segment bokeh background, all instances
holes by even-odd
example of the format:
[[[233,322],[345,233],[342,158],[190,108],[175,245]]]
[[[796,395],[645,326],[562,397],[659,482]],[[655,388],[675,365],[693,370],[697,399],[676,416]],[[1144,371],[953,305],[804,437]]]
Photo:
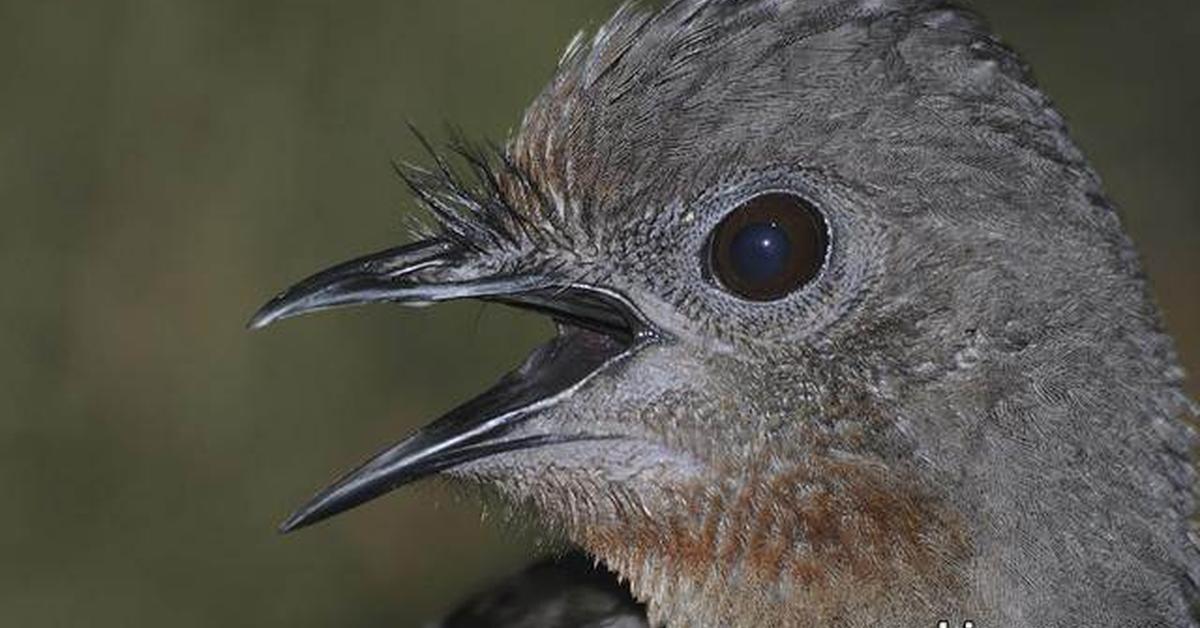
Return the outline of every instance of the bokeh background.
[[[404,237],[401,217],[414,209],[388,160],[420,156],[406,121],[437,133],[449,121],[473,136],[503,139],[551,71],[562,48],[578,28],[598,24],[616,5],[611,0],[366,0],[353,2],[253,0],[0,0],[0,546],[0,626],[411,626],[438,614],[463,593],[529,560],[531,537],[481,519],[480,506],[433,482],[397,494],[303,534],[279,538],[273,526],[313,491],[375,450],[486,386],[550,331],[543,321],[492,307],[448,304],[432,314],[381,307],[329,314],[250,335],[242,324],[257,305],[290,281],[334,261],[394,244]],[[1200,371],[1200,150],[1199,123],[1200,4],[1192,0],[991,0],[978,2],[1006,38],[1024,51],[1119,201],[1190,371]]]

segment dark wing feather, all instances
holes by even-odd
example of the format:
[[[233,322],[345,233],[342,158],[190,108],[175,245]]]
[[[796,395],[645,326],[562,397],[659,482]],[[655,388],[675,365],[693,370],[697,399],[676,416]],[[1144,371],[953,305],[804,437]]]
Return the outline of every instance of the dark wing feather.
[[[443,621],[439,628],[648,628],[644,607],[635,600],[613,573],[594,565],[593,560],[580,552],[535,564],[522,572],[474,596]]]

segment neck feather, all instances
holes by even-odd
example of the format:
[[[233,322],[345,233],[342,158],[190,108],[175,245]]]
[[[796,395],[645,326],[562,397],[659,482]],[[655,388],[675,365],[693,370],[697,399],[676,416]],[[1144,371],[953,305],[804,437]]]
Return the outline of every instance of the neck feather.
[[[653,621],[670,625],[763,625],[770,622],[792,626],[867,625],[884,617],[888,626],[898,618],[912,616],[929,617],[934,603],[950,609],[961,595],[962,576],[957,567],[968,553],[968,540],[959,519],[905,477],[875,463],[817,460],[781,471],[726,478],[717,488],[692,487],[673,512],[658,513],[635,507],[609,525],[589,526],[580,536],[585,547],[629,581],[635,595],[648,603]]]

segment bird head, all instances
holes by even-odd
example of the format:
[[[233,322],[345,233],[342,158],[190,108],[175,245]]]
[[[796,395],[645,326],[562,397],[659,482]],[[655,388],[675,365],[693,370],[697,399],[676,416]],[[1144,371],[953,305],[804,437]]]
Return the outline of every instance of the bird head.
[[[490,484],[515,501],[532,503],[540,516],[621,574],[659,618],[713,625],[764,618],[908,617],[982,596],[970,574],[989,564],[1003,580],[1019,562],[998,539],[1020,511],[1052,535],[1056,524],[1037,515],[1090,505],[1064,502],[1057,483],[1064,458],[1073,456],[1082,483],[1128,454],[1117,446],[1088,444],[1099,428],[1115,438],[1134,429],[1088,412],[1134,398],[1166,415],[1179,409],[1169,341],[1161,335],[1120,223],[1049,100],[1035,87],[1024,66],[973,14],[937,0],[679,0],[653,13],[626,7],[589,39],[576,38],[513,138],[496,150],[461,149],[462,163],[400,170],[434,220],[415,243],[348,262],[304,280],[266,305],[252,321],[255,328],[304,312],[365,303],[423,304],[475,298],[540,312],[557,322],[557,334],[496,385],[383,452],[315,497],[283,526],[303,527],[434,473]],[[1187,440],[1182,428],[1166,427],[1144,449],[1177,449]]]

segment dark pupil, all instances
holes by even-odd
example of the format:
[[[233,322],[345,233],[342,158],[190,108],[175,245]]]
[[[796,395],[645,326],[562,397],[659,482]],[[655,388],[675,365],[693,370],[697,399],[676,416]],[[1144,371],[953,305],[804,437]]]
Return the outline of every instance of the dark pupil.
[[[750,199],[728,214],[716,228],[710,244],[710,269],[723,288],[745,299],[756,301],[771,301],[781,299],[815,279],[823,266],[828,247],[827,228],[821,214],[801,197],[783,193],[770,193]]]
[[[776,222],[756,223],[745,226],[737,233],[730,244],[730,256],[734,271],[744,281],[751,284],[766,282],[784,273],[787,269],[791,248],[791,243],[786,233]]]

